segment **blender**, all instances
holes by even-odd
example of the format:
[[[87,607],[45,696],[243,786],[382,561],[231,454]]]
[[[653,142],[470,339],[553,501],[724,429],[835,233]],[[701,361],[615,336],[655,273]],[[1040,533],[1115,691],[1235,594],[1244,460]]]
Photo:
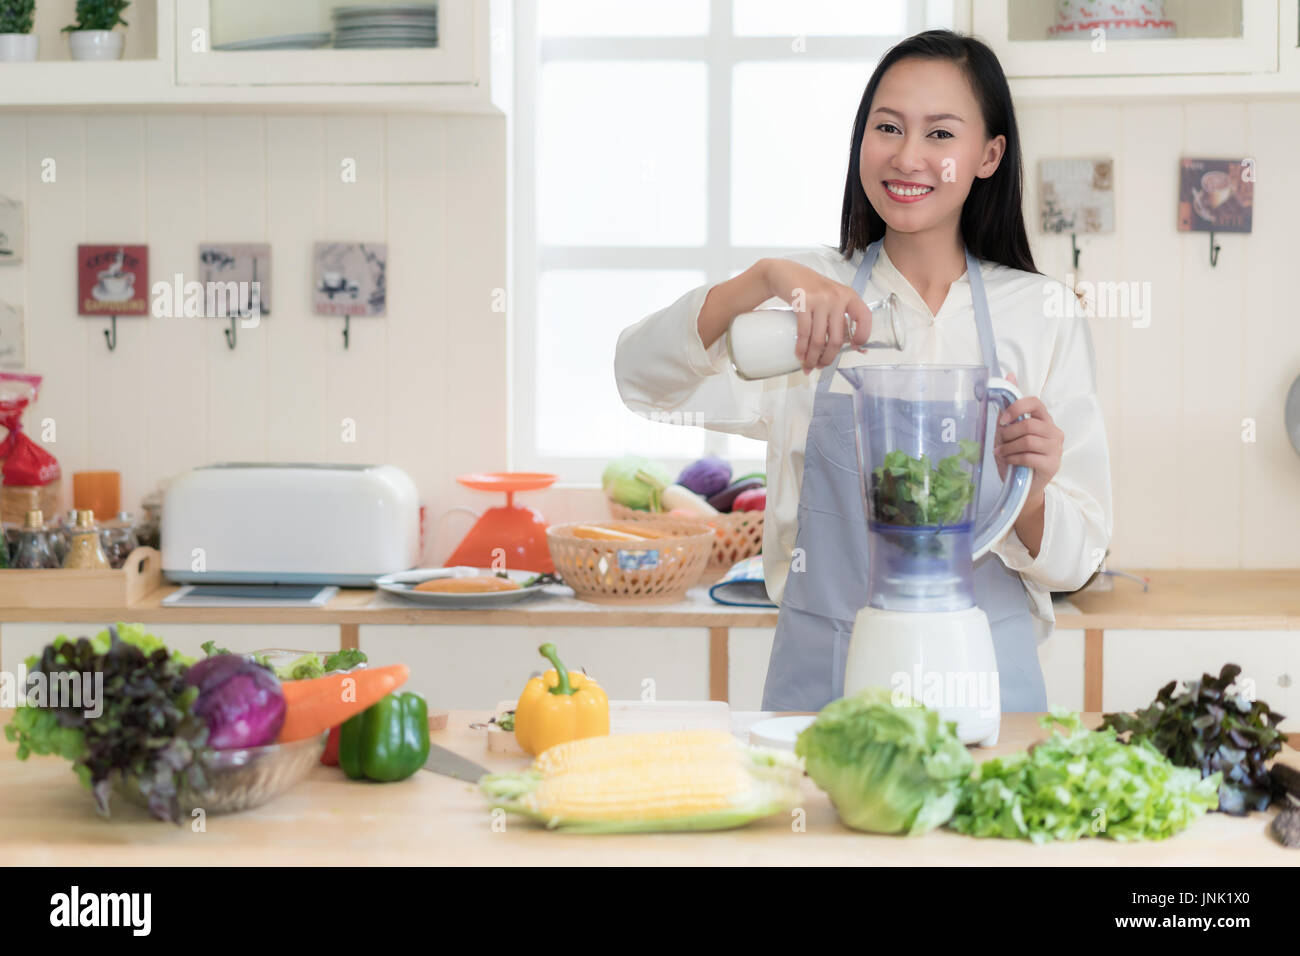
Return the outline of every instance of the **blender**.
[[[1028,496],[1032,469],[1022,465],[1009,469],[992,509],[982,520],[977,518],[989,407],[999,414],[1022,395],[1013,384],[990,376],[986,366],[865,366],[838,370],[852,385],[856,441],[869,547],[868,602],[855,616],[845,668],[845,696],[868,686],[884,686],[939,711],[944,720],[955,721],[961,742],[992,746],[997,741],[1001,714],[997,664],[989,622],[974,598],[973,563],[1010,530]]]

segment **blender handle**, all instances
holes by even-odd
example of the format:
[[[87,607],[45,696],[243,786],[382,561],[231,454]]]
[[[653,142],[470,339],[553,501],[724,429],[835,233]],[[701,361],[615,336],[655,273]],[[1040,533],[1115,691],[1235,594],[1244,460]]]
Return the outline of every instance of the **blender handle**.
[[[977,559],[982,556],[1012,528],[1027,500],[1033,472],[1028,466],[1018,465],[1013,467],[1002,487],[993,512],[975,531],[972,558]],[[998,415],[1023,396],[1017,387],[1004,379],[990,378],[986,386],[990,405],[995,406]]]

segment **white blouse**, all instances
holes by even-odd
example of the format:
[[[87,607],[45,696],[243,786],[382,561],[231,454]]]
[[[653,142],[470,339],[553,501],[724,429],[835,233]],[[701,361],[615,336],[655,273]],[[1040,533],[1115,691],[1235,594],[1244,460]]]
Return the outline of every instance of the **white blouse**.
[[[1020,573],[1042,636],[1054,621],[1049,591],[1074,591],[1095,571],[1113,533],[1108,449],[1102,412],[1095,388],[1095,362],[1088,325],[1070,290],[1057,280],[982,260],[981,268],[1002,375],[1014,373],[1023,395],[1040,397],[1065,439],[1060,469],[1045,489],[1044,536],[1037,557],[1031,557],[1013,529],[991,548],[1009,568]],[[698,331],[698,316],[711,286],[705,285],[688,292],[675,302],[621,332],[615,356],[616,382],[625,404],[636,413],[662,421],[664,412],[682,413],[686,422],[766,441],[768,486],[763,551],[765,582],[772,599],[780,603],[795,541],[805,445],[819,370],[755,382],[740,380],[728,362],[724,336],[706,351]],[[839,364],[979,364],[981,360],[968,275],[953,282],[937,316],[891,262],[883,245],[863,296],[866,301],[897,293],[906,327],[906,349],[844,353]],[[818,248],[785,257],[849,286],[863,253],[846,260],[832,248]],[[847,381],[837,375],[831,390],[849,392]],[[787,305],[774,297],[760,307],[783,308]]]

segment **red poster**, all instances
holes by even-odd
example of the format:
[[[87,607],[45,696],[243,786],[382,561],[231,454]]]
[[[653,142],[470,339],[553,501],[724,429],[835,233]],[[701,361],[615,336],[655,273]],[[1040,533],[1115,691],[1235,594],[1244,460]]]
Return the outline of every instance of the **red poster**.
[[[148,251],[145,245],[78,245],[78,314],[85,316],[105,316],[118,315],[141,316],[148,314]]]

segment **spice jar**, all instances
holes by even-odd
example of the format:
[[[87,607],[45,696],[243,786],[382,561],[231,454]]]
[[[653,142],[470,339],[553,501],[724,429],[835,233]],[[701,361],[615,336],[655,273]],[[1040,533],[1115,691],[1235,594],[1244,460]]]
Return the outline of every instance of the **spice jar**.
[[[63,568],[94,569],[108,569],[110,565],[102,544],[99,531],[95,524],[93,512],[89,510],[78,510],[76,524],[72,533],[68,552],[63,564]]]
[[[101,541],[111,567],[117,569],[123,567],[130,553],[139,546],[135,534],[133,517],[129,512],[119,512],[116,520],[104,523],[101,529]]]
[[[141,503],[143,514],[135,530],[139,545],[161,549],[161,516],[163,504],[163,497],[162,492],[157,490],[145,496]]]
[[[34,509],[28,511],[20,536],[13,566],[20,569],[41,569],[58,568],[59,566],[49,542],[42,511]]]

